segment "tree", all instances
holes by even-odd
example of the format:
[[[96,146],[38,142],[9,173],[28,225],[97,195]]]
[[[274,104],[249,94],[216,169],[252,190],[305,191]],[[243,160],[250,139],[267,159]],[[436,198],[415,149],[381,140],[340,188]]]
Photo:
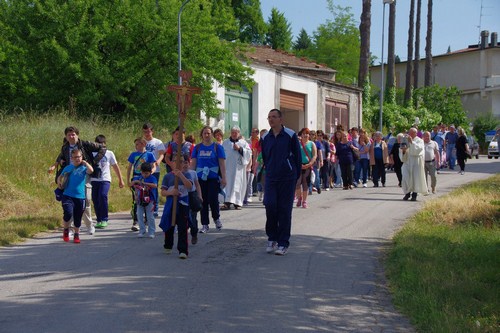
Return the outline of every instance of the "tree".
[[[363,88],[368,80],[369,67],[370,63],[370,40],[371,18],[371,0],[363,0],[363,4],[362,13],[360,19],[359,29],[360,33],[360,57],[359,61],[358,82],[358,87]]]
[[[415,39],[415,56],[413,64],[413,78],[414,80],[413,87],[418,88],[419,74],[420,49],[420,40],[421,18],[421,1],[423,0],[417,0],[417,12],[416,16]],[[410,59],[407,60],[410,61]]]
[[[22,0],[12,1],[1,0],[5,10],[4,23],[12,33],[8,36],[10,42],[18,48],[11,55],[10,63],[0,62],[0,73],[4,73],[8,65],[14,72],[11,78],[2,77],[3,84],[13,87],[10,94],[1,101],[8,107],[35,107],[44,110],[57,106],[64,106],[69,100],[76,101],[77,110],[83,115],[98,112],[108,115],[136,117],[175,124],[177,120],[175,97],[164,88],[169,85],[177,83],[177,15],[180,4],[178,0],[146,1],[122,0],[110,6],[108,2],[89,0],[62,2],[58,0]],[[227,88],[234,81],[252,87],[251,70],[243,65],[235,55],[241,44],[227,42],[218,38],[209,1],[205,3],[209,6],[202,11],[198,6],[185,6],[182,21],[182,53],[183,69],[193,70],[193,78],[191,84],[202,88],[202,94],[194,100],[193,109],[202,109],[210,116],[218,115],[220,111],[212,90],[214,79]],[[190,118],[199,121],[199,117],[192,112]]]
[[[395,48],[396,12],[396,2],[394,2],[389,5],[389,16],[388,51],[387,66],[386,89],[386,97],[388,97],[390,102],[391,91],[395,86]]]
[[[291,26],[288,22],[283,13],[279,12],[277,8],[273,7],[271,11],[271,14],[267,22],[268,26],[268,31],[265,38],[266,44],[271,46],[274,50],[278,49],[288,51],[291,49],[292,43],[292,37]]]
[[[329,8],[335,18],[334,21],[329,20],[325,23],[320,25],[313,33],[313,46],[306,53],[307,56],[319,63],[325,64],[331,68],[339,70],[336,77],[337,80],[346,84],[352,84],[358,75],[359,57],[359,47],[360,43],[359,30],[356,25],[350,7],[332,6],[332,0],[328,0],[330,4]]]
[[[425,49],[426,53],[425,70],[424,85],[427,87],[432,84],[432,74],[433,70],[432,65],[432,24],[433,26],[432,17],[432,12],[433,2],[432,0],[428,0],[427,19],[427,26],[426,43],[426,47]]]
[[[239,40],[244,43],[260,45],[264,43],[267,30],[267,26],[263,18],[259,0],[232,0],[232,6],[234,9],[235,16],[239,23]]]
[[[490,130],[496,129],[500,124],[500,120],[494,116],[492,112],[490,112],[483,114],[477,116],[473,121],[473,134],[477,140],[481,147],[485,148],[485,141],[486,143],[485,133]]]
[[[406,74],[404,100],[404,104],[407,105],[411,99],[412,89],[413,88],[412,83],[412,68],[413,50],[413,46],[414,28],[415,30],[414,21],[414,17],[415,13],[414,10],[415,4],[415,0],[411,0],[410,3],[409,26],[408,32],[407,53]]]
[[[303,54],[303,50],[304,51],[310,48],[312,44],[312,40],[311,39],[304,28],[302,28],[296,40],[293,44],[293,49],[295,53],[295,54],[299,56]]]
[[[453,124],[467,128],[468,127],[467,116],[462,104],[460,91],[455,87],[443,87],[436,84],[431,86],[415,89],[414,93],[414,97],[418,102],[419,107],[424,107],[431,111],[439,113],[442,119],[441,121],[447,124]]]

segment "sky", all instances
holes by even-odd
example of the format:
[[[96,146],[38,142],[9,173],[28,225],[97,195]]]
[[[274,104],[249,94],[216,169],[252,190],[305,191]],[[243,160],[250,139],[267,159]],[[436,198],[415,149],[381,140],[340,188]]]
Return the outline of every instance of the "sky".
[[[500,33],[500,20],[498,16],[500,12],[500,0],[433,0],[433,33],[432,52],[433,56],[446,53],[449,46],[452,51],[463,49],[473,44],[478,44],[480,36],[480,30],[488,30],[491,38],[491,32]],[[318,26],[330,20],[334,20],[334,16],[328,9],[326,0],[260,0],[264,21],[268,21],[272,8],[276,7],[286,18],[291,25],[294,42],[303,27],[310,37]],[[407,47],[409,12],[410,0],[396,0],[396,30],[395,53],[404,62],[407,58]],[[372,0],[372,19],[370,48],[373,55],[379,59],[375,62],[380,63],[382,45],[383,0]],[[362,8],[362,0],[333,0],[334,4],[344,7],[350,7],[358,27]],[[427,0],[422,0],[422,15],[420,39],[421,48],[420,53],[421,58],[425,57],[425,42],[427,19]],[[389,5],[385,5],[384,61],[387,59]]]

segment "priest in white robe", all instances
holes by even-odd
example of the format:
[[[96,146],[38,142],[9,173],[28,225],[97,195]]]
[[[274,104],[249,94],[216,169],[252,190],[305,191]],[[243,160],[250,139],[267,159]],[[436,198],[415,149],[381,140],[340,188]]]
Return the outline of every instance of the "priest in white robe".
[[[226,179],[227,183],[225,189],[226,196],[224,205],[220,210],[229,210],[232,203],[236,209],[239,210],[241,209],[247,188],[247,176],[246,172],[247,164],[251,161],[252,153],[249,144],[243,139],[242,139],[240,134],[241,130],[238,126],[234,126],[231,130],[231,134],[229,138],[225,140],[222,145],[226,154]]]
[[[403,163],[402,168],[402,188],[405,194],[402,200],[409,200],[411,195],[411,201],[416,201],[417,195],[418,193],[427,194],[428,190],[426,182],[425,169],[425,158],[424,141],[417,136],[417,129],[411,128],[408,133],[408,136],[402,141],[408,141],[400,144],[399,154],[400,158]]]

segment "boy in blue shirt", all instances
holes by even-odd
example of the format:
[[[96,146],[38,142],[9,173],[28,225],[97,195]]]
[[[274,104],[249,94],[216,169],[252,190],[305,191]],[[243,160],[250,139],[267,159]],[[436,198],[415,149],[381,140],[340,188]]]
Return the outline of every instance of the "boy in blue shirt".
[[[128,158],[129,164],[127,170],[127,185],[131,188],[132,192],[132,196],[133,202],[132,210],[133,224],[131,228],[132,231],[138,231],[139,229],[137,221],[137,206],[135,200],[135,191],[132,186],[131,182],[137,179],[141,176],[141,165],[144,163],[152,163],[152,173],[156,172],[155,162],[156,164],[156,159],[153,153],[146,151],[147,142],[144,138],[140,137],[134,140],[136,151],[131,153]]]
[[[146,215],[148,231],[148,237],[152,240],[155,236],[155,224],[154,211],[157,200],[154,189],[157,189],[157,181],[156,177],[152,175],[152,165],[146,162],[141,164],[141,176],[131,182],[135,190],[137,213],[139,228],[138,238],[143,238],[146,233],[146,226],[144,222],[144,215]],[[149,195],[146,199],[145,195],[141,197],[141,188],[146,187]],[[144,194],[146,191],[142,191]]]
[[[79,149],[74,149],[71,153],[72,164],[66,166],[61,173],[58,179],[58,183],[61,184],[65,178],[66,178],[62,201],[64,229],[63,234],[63,239],[65,242],[69,242],[69,230],[71,218],[73,220],[75,228],[74,231],[74,243],[80,243],[79,232],[83,213],[85,209],[85,200],[86,196],[85,191],[86,176],[94,172],[90,164],[83,160],[83,152]]]
[[[178,242],[177,247],[180,259],[187,259],[188,255],[188,250],[187,231],[190,219],[190,215],[188,193],[193,187],[193,181],[188,171],[189,163],[189,155],[183,155],[181,158],[182,165],[181,170],[177,169],[173,169],[170,173],[166,174],[163,179],[161,189],[161,194],[167,198],[160,224],[160,228],[165,232],[165,237],[164,248],[167,254],[171,253],[173,247],[175,226],[172,226],[172,215],[173,197],[178,195],[176,211],[176,221],[178,232]],[[178,189],[174,188],[175,177],[179,177]]]

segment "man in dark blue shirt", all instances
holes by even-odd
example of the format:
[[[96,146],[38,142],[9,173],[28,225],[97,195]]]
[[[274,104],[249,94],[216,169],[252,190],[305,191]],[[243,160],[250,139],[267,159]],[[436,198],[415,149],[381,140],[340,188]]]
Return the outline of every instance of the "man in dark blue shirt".
[[[264,203],[266,210],[266,233],[268,237],[268,245],[265,251],[279,255],[283,255],[287,252],[291,230],[291,221],[295,189],[296,183],[301,174],[301,157],[300,146],[298,138],[294,131],[283,126],[283,120],[281,111],[277,109],[272,109],[268,115],[268,120],[271,130],[262,137],[260,142],[264,167],[266,171],[265,180]]]

